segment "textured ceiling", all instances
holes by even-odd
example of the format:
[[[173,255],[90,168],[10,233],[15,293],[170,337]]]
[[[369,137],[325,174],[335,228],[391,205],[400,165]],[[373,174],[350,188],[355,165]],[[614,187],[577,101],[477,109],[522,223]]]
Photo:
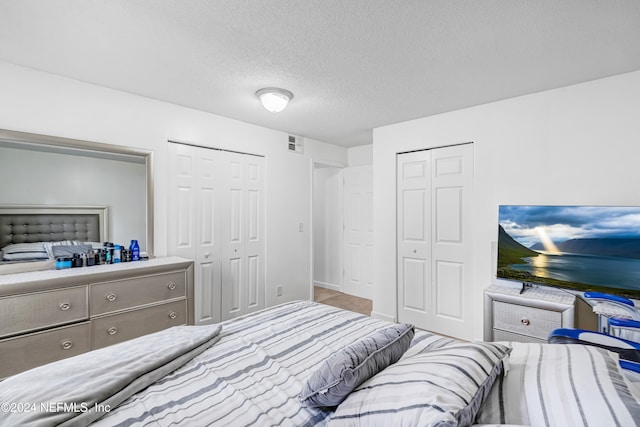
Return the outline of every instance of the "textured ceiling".
[[[348,147],[371,143],[372,128],[640,69],[640,1],[636,0],[351,0],[0,0],[0,60],[300,135]],[[276,115],[263,110],[253,93],[264,86],[279,86],[294,92],[294,99],[286,110]]]

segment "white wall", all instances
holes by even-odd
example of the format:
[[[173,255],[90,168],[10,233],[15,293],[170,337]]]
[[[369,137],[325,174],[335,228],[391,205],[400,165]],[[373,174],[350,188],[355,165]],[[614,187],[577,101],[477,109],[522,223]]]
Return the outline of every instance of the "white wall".
[[[355,166],[360,166],[369,165],[373,164],[373,144],[364,145],[350,148],[348,150],[348,166],[352,167]]]
[[[314,284],[336,290],[342,291],[343,224],[343,193],[342,168],[327,166],[316,166],[314,169],[313,188],[314,266]]]
[[[183,107],[59,77],[6,63],[0,62],[0,128],[146,149],[154,151],[155,217],[155,256],[164,256],[167,252],[167,162],[167,140],[174,140],[262,155],[266,156],[266,234],[267,238],[266,283],[266,304],[270,305],[289,300],[310,298],[310,226],[312,159],[347,163],[347,149],[306,138],[303,155],[287,152],[287,133],[265,128]],[[276,286],[283,286],[283,297],[276,297]],[[298,223],[304,223],[304,232],[298,232]],[[262,108],[256,100],[254,108]]]
[[[613,77],[374,129],[373,159],[374,169],[374,252],[376,292],[373,309],[375,316],[396,318],[396,240],[395,218],[396,184],[395,153],[473,141],[474,145],[475,191],[473,214],[474,296],[474,338],[482,339],[482,290],[492,283],[494,270],[490,247],[497,238],[498,205],[503,204],[543,204],[640,205],[640,71]]]

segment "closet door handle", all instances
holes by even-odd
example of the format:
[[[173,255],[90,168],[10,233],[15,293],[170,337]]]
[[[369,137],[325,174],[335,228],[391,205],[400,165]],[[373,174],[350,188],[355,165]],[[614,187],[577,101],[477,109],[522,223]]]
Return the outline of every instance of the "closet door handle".
[[[207,252],[204,254],[205,259],[206,258],[210,258],[211,257],[211,253]]]

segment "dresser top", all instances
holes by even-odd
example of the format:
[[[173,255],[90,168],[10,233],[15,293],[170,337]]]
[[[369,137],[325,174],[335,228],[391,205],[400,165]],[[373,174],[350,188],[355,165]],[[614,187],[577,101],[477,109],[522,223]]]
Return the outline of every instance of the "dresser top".
[[[58,288],[62,286],[70,286],[83,285],[105,280],[114,280],[140,274],[151,274],[172,269],[184,269],[193,261],[178,257],[158,257],[147,260],[123,263],[57,270],[56,269],[0,275],[0,296],[18,293]]]
[[[520,298],[526,300],[532,300],[543,301],[566,305],[571,305],[574,303],[575,297],[572,293],[560,290],[557,290],[544,287],[539,287],[527,288],[524,292],[520,293],[522,289],[518,287],[494,284],[485,290],[485,292],[496,294],[507,295],[511,297]]]

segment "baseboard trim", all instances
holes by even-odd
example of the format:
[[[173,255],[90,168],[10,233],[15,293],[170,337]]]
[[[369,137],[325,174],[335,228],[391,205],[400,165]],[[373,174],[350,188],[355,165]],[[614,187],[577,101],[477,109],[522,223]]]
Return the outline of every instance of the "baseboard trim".
[[[339,285],[332,284],[324,282],[318,281],[314,281],[314,286],[316,286],[324,288],[333,290],[338,292],[342,292],[342,291]]]
[[[374,311],[371,312],[371,317],[383,320],[394,323],[396,322],[395,316],[390,316],[386,314]]]

